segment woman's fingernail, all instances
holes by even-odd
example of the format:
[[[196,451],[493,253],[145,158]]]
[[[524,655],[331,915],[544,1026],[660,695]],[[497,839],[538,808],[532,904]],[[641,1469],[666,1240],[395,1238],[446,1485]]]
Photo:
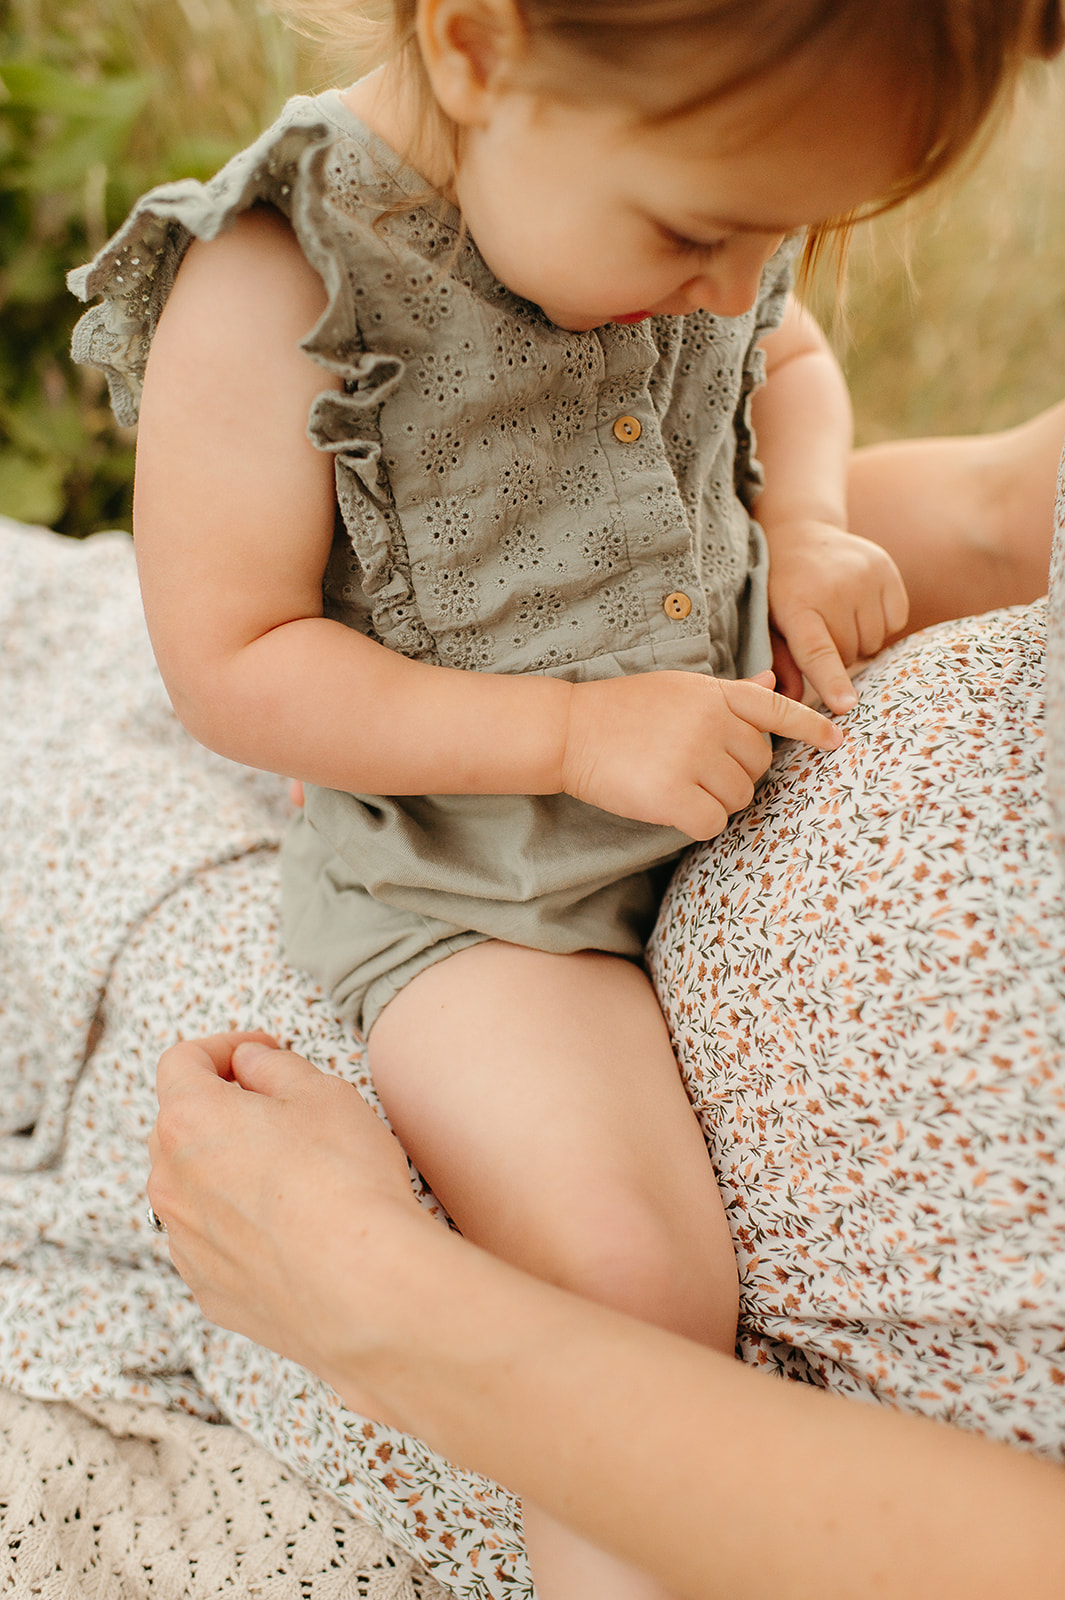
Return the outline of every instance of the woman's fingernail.
[[[275,1052],[276,1047],[257,1040],[246,1040],[237,1045],[233,1053],[233,1062],[238,1065],[249,1066],[263,1054]]]

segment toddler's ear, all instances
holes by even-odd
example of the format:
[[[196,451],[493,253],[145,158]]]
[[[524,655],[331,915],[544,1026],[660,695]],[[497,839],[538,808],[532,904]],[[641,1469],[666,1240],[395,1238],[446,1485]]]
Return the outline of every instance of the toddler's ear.
[[[416,32],[424,64],[435,96],[442,110],[454,123],[464,126],[478,126],[486,120],[497,94],[511,82],[511,71],[527,48],[525,30],[513,0],[419,0]]]

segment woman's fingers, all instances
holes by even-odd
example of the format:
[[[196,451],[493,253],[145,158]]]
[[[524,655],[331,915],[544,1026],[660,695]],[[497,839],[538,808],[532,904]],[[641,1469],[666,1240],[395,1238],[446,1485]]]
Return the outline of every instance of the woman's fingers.
[[[274,1037],[261,1029],[243,1032],[227,1032],[192,1041],[182,1041],[165,1051],[159,1061],[157,1072],[157,1092],[162,1095],[190,1075],[209,1068],[219,1077],[228,1079],[233,1077],[233,1054],[242,1042],[249,1041],[261,1043],[275,1050],[279,1048]]]
[[[283,1049],[267,1036],[243,1039],[233,1050],[231,1066],[234,1079],[242,1088],[277,1099],[310,1088],[309,1079],[324,1079],[327,1075],[303,1057]]]
[[[167,1228],[171,1258],[207,1317],[326,1373],[334,1351],[350,1347],[351,1309],[335,1299],[338,1271],[358,1277],[358,1251],[376,1216],[424,1217],[412,1192],[408,1163],[395,1137],[351,1084],[276,1046],[268,1034],[225,1034],[172,1047],[159,1065],[160,1111],[150,1139],[149,1201]]]

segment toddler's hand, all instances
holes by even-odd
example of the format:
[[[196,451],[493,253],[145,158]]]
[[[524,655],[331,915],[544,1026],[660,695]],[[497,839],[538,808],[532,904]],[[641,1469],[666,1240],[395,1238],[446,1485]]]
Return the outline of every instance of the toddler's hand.
[[[905,626],[910,603],[894,560],[880,546],[825,523],[809,521],[772,529],[769,592],[771,618],[799,669],[832,712],[851,710],[858,700],[846,669],[859,659],[871,657]]]
[[[772,691],[773,673],[735,682],[683,671],[664,671],[574,685],[562,764],[562,791],[625,818],[675,827],[693,839],[708,840],[722,831],[730,814],[745,807],[753,797],[755,781],[768,769],[772,754],[767,732],[802,740],[829,752],[843,742],[840,730],[815,711]]]

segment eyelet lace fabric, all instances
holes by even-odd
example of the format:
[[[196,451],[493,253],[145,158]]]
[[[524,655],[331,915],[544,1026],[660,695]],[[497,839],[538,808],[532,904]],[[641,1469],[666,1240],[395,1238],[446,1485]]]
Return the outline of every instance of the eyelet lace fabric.
[[[413,1559],[233,1428],[157,1407],[112,1401],[40,1402],[0,1387],[0,1589],[11,1600],[84,1600],[218,1600],[444,1600],[445,1593]]]
[[[769,666],[766,541],[748,509],[760,480],[750,427],[750,398],[765,373],[759,340],[783,315],[796,239],[786,241],[767,265],[755,306],[729,320],[701,312],[568,334],[497,282],[451,208],[426,198],[425,184],[332,93],[291,101],[274,127],[207,184],[175,183],[146,195],[95,261],[70,277],[79,296],[102,296],[75,330],[74,355],[105,367],[119,416],[132,420],[155,326],[189,240],[213,238],[256,201],[280,208],[327,291],[327,307],[301,347],[343,386],[320,394],[309,409],[308,437],[334,460],[339,525],[323,582],[325,614],[412,658],[465,670],[553,674],[573,681],[671,667],[733,678]],[[554,951],[585,947],[638,955],[654,915],[656,892],[648,877],[686,845],[677,830],[621,820],[564,796],[457,796],[443,802],[309,790],[304,815],[291,834],[281,883],[291,958],[328,983],[335,1003],[365,1032],[430,926]],[[351,939],[351,894],[359,894],[359,939]],[[409,915],[408,934],[396,934],[395,910]]]
[[[598,677],[638,650],[649,666],[681,666],[727,676],[761,669],[769,660],[764,594],[748,577],[765,566],[764,544],[747,510],[760,480],[749,423],[749,401],[765,370],[758,340],[781,316],[795,244],[790,240],[769,263],[756,307],[733,320],[702,313],[568,334],[494,280],[452,209],[426,200],[424,184],[331,93],[290,101],[278,123],[206,185],[180,181],[150,192],[95,261],[70,276],[80,298],[104,297],[78,324],[74,356],[106,370],[119,420],[134,422],[151,338],[190,238],[212,239],[253,203],[266,202],[284,212],[328,292],[328,307],[302,347],[344,386],[321,395],[312,407],[307,431],[318,448],[333,454],[343,527],[325,580],[328,612],[409,656],[466,668]],[[662,597],[680,584],[694,598],[684,620],[664,615]],[[639,439],[622,444],[611,430],[621,414],[640,421]]]

